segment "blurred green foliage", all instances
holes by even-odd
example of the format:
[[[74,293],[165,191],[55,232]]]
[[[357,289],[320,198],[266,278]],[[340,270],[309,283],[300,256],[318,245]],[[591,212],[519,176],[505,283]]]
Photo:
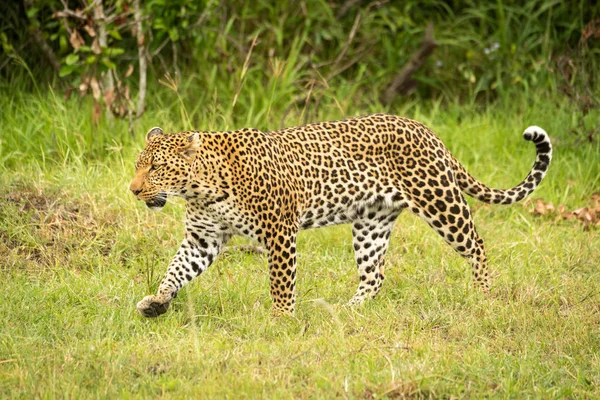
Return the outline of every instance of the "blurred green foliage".
[[[226,1],[151,0],[142,2],[142,13],[152,82],[168,73],[195,74],[198,87],[211,87],[211,80],[229,78],[241,71],[255,37],[257,41],[247,66],[260,72],[265,85],[280,66],[297,70],[289,98],[306,93],[306,89],[348,84],[357,85],[356,94],[377,98],[418,47],[428,22],[433,23],[438,47],[425,65],[414,77],[419,83],[415,93],[403,98],[447,99],[471,102],[548,88],[554,91],[563,83],[585,78],[585,85],[597,87],[600,55],[600,10],[595,1],[534,0],[530,1],[502,0],[494,2],[458,1],[342,1],[310,0],[283,2],[230,0]],[[85,20],[57,18],[55,12],[65,9],[61,0],[37,0],[28,8],[19,2],[3,5],[0,34],[4,53],[0,58],[1,76],[9,82],[21,73],[7,57],[17,57],[31,70],[37,81],[48,81],[52,84],[77,84],[77,78],[87,68],[114,69],[122,74],[137,59],[137,43],[131,31],[133,20],[130,0],[104,0],[106,13],[115,17],[106,25],[109,33],[107,45],[98,56],[91,49],[92,38],[81,30]],[[60,78],[48,68],[43,54],[35,49],[29,34],[33,25],[37,26],[61,61]],[[67,30],[80,29],[85,44],[75,51],[70,44]],[[71,10],[85,9],[85,2],[71,0],[67,4]],[[556,66],[562,62],[573,64],[567,71]]]

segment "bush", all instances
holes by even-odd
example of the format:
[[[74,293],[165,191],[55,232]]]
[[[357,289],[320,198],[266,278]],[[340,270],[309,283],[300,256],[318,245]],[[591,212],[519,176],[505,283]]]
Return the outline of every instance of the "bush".
[[[434,23],[438,48],[414,77],[417,84],[397,100],[425,99],[470,102],[502,98],[510,101],[514,95],[543,90],[552,95],[565,84],[577,90],[598,85],[600,21],[599,9],[590,1],[581,1],[576,5],[556,0],[479,2],[463,1],[386,2],[305,0],[292,7],[285,3],[260,0],[251,3],[239,0],[191,2],[183,0],[151,0],[142,3],[144,53],[149,62],[151,83],[167,74],[178,74],[183,81],[193,76],[192,93],[179,95],[209,104],[215,95],[232,101],[247,71],[262,82],[256,86],[269,88],[275,75],[283,79],[282,91],[272,95],[290,104],[311,92],[323,94],[331,86],[351,85],[353,97],[376,101],[422,40],[426,23]],[[77,1],[67,3],[75,16],[65,12],[59,0],[43,0],[27,7],[17,3],[7,5],[9,11],[3,15],[1,38],[5,49],[2,76],[9,83],[21,74],[12,62],[7,69],[7,56],[31,70],[34,80],[74,88],[93,75],[111,72],[118,81],[134,68],[136,72],[122,84],[137,86],[138,38],[131,0],[105,0],[107,43],[98,47],[89,31],[98,30],[93,21],[94,10]],[[48,53],[29,51],[24,47],[37,28],[60,63],[60,69],[48,75]]]

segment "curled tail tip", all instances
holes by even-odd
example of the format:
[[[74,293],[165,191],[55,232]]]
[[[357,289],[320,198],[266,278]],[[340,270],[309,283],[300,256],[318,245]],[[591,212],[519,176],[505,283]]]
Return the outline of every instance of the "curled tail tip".
[[[548,139],[548,135],[546,131],[540,127],[536,126],[530,126],[524,131],[523,135],[524,139],[529,141],[540,142],[546,139]]]

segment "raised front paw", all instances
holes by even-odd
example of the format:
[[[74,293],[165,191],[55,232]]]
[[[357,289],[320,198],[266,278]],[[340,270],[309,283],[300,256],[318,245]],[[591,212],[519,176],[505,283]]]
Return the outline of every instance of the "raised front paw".
[[[152,318],[164,314],[168,309],[170,304],[170,300],[166,301],[162,299],[155,295],[151,295],[143,298],[137,305],[137,311],[144,316]]]

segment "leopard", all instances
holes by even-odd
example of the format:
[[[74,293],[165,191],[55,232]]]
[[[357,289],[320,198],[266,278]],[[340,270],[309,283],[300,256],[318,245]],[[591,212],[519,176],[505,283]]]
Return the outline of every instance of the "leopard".
[[[552,157],[552,148],[549,135],[539,126],[529,126],[523,133],[524,139],[535,143],[536,153],[534,164],[522,182],[509,189],[493,189],[474,178],[453,155],[433,131],[419,121],[388,114],[373,114],[327,122],[319,122],[267,132],[252,128],[227,131],[189,131],[166,133],[159,127],[152,128],[145,135],[145,148],[137,155],[134,177],[128,189],[152,210],[163,209],[169,197],[185,198],[185,235],[155,294],[144,297],[137,305],[137,311],[145,317],[156,317],[165,313],[180,290],[208,269],[232,236],[239,235],[252,239],[262,245],[267,253],[272,314],[277,316],[294,314],[296,301],[297,236],[300,230],[350,223],[352,232],[352,243],[359,280],[358,288],[347,304],[354,307],[379,294],[385,277],[385,256],[395,222],[402,211],[408,209],[422,219],[471,265],[474,286],[489,295],[491,281],[484,244],[475,227],[471,210],[463,193],[487,204],[508,205],[522,200],[537,188],[548,170]]]

